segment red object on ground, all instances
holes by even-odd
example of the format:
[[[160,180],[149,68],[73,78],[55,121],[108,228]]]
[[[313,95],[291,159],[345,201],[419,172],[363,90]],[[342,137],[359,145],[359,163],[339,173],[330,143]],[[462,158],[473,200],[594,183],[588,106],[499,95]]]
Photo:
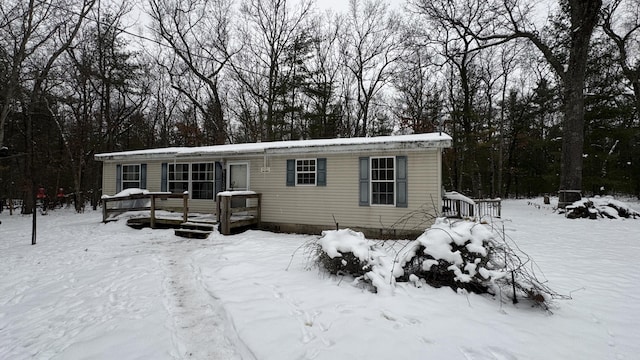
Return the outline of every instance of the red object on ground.
[[[41,187],[38,190],[37,197],[38,199],[42,199],[46,198],[45,188]]]

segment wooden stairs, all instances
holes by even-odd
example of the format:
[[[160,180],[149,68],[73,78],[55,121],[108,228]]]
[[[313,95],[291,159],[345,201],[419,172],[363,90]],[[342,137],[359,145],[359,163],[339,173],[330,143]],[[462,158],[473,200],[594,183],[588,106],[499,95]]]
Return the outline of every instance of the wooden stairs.
[[[180,228],[175,229],[175,235],[186,238],[205,239],[216,229],[217,223],[205,222],[188,221],[180,223]]]

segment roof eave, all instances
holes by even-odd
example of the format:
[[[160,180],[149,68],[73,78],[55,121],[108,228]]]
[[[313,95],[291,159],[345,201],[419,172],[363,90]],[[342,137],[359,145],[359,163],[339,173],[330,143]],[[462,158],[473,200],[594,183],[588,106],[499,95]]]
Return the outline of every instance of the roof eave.
[[[95,160],[100,161],[135,160],[158,160],[180,158],[196,158],[201,157],[220,158],[240,156],[245,156],[291,154],[334,153],[340,153],[374,151],[400,150],[409,151],[417,151],[427,149],[448,148],[452,146],[452,141],[448,138],[428,141],[400,141],[378,142],[358,144],[341,144],[297,146],[256,149],[240,151],[239,150],[213,151],[204,151],[182,152],[174,151],[132,154],[130,153],[116,153],[98,154],[94,156]]]

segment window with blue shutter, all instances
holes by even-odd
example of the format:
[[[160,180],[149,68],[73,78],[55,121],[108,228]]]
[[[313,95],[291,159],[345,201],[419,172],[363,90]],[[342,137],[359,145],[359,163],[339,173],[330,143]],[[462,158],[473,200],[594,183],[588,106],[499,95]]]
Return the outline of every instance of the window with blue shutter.
[[[395,205],[395,157],[370,157],[370,172],[371,176],[370,180],[371,192],[371,197],[370,201],[371,205]]]
[[[407,183],[408,177],[407,172],[408,168],[406,156],[400,156],[394,157],[363,157],[359,158],[359,206],[380,205],[389,205],[399,207],[408,207],[408,188]]]

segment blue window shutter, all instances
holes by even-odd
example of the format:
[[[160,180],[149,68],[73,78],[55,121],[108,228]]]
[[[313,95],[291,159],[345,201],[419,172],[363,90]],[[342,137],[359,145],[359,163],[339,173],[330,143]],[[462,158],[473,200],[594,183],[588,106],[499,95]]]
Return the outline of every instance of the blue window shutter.
[[[168,164],[166,163],[162,163],[161,166],[161,191],[163,192],[167,192],[168,190]]]
[[[407,176],[407,156],[397,156],[396,159],[396,207],[408,207],[408,199]]]
[[[287,159],[286,168],[286,186],[295,186],[295,160],[293,159]]]
[[[369,200],[369,192],[370,194],[369,187],[369,157],[360,157],[359,160],[359,206],[369,206],[370,201]]]
[[[223,171],[222,164],[219,162],[215,162],[215,185],[214,183],[215,189],[215,195],[222,191],[223,187]]]
[[[116,167],[116,193],[118,193],[122,191],[122,166],[121,164],[117,164]]]
[[[140,169],[140,188],[142,189],[146,189],[147,187],[147,164],[141,164]]]
[[[326,158],[318,158],[317,161],[317,180],[316,185],[319,186],[326,186]]]

